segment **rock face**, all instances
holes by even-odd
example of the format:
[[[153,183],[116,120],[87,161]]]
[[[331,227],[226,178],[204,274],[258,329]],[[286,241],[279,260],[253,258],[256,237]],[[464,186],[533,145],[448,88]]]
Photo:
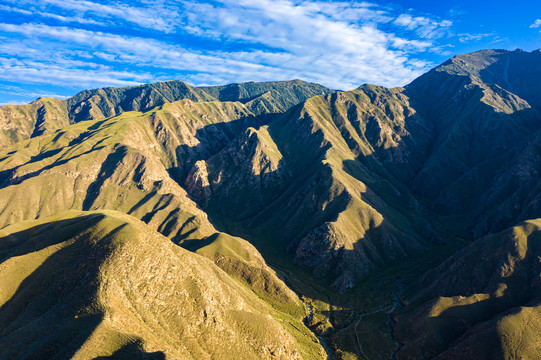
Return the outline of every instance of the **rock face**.
[[[232,220],[241,220],[256,214],[283,189],[291,177],[291,172],[284,169],[282,162],[282,155],[271,138],[266,127],[262,127],[258,130],[249,127],[244,134],[239,137],[226,148],[206,161],[200,161],[195,164],[187,178],[185,185],[188,192],[206,209],[211,208],[213,212],[218,213],[223,216],[230,215]]]

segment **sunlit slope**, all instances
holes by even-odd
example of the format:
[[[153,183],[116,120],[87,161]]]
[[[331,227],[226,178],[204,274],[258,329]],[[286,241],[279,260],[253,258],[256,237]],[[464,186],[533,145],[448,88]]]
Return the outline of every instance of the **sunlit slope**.
[[[0,227],[22,221],[51,215],[67,210],[84,210],[111,209],[130,214],[144,221],[153,229],[169,237],[177,244],[187,242],[194,250],[205,246],[204,254],[237,279],[251,287],[255,293],[279,308],[299,316],[304,316],[304,309],[293,294],[267,265],[255,248],[243,239],[219,233],[211,224],[203,211],[199,209],[176,180],[182,178],[184,169],[189,168],[199,159],[208,157],[218,151],[250,125],[258,125],[258,120],[240,103],[193,103],[187,99],[144,113],[131,112],[107,120],[82,122],[65,128],[57,133],[28,140],[2,150],[0,169]]]
[[[252,238],[264,239],[269,243],[294,250],[296,264],[313,266],[315,276],[335,276],[333,287],[341,292],[352,286],[356,280],[372,270],[395,260],[417,254],[423,249],[422,243],[433,239],[434,233],[424,219],[419,206],[401,181],[412,177],[418,165],[417,157],[428,144],[413,139],[415,135],[421,136],[429,132],[400,89],[388,89],[368,85],[353,91],[315,97],[296,107],[268,125],[257,129],[249,129],[226,148],[206,161],[197,162],[185,182],[186,189],[211,216],[247,233]]]
[[[7,146],[28,138],[52,132],[56,130],[69,125],[69,119],[65,100],[44,98],[40,98],[27,105],[8,105],[0,107],[0,147]]]
[[[90,210],[95,209],[112,209],[131,214],[143,220],[162,233],[179,241],[188,237],[199,238],[210,235],[215,232],[202,211],[187,197],[186,193],[169,174],[182,174],[182,169],[190,166],[200,157],[208,156],[208,152],[216,151],[246,127],[258,122],[240,103],[193,103],[187,99],[144,114],[132,112],[106,120],[84,122],[67,127],[56,133],[37,137],[0,150],[0,187],[0,226],[48,215],[68,209]],[[199,139],[206,139],[202,146]]]
[[[186,99],[195,102],[220,101],[242,101],[252,113],[268,118],[273,114],[284,112],[293,106],[315,95],[328,94],[334,91],[320,85],[296,80],[290,81],[256,83],[256,82],[199,88],[193,87],[181,81],[170,81],[127,87],[85,90],[66,100],[41,98],[27,105],[9,105],[0,107],[0,146],[8,145],[64,127],[72,123],[91,120],[98,120],[120,115],[125,112],[135,111],[146,112],[162,105]]]
[[[272,308],[205,258],[182,249],[138,220],[116,211],[83,212],[71,211],[45,219],[21,222],[0,231],[0,359],[57,358],[86,359],[100,357],[163,359],[226,359],[233,354],[240,359],[321,359],[321,349],[297,317],[291,317]]]
[[[417,293],[408,300],[409,304],[398,317],[398,338],[405,345],[399,352],[399,359],[435,358],[440,359],[521,359],[535,359],[541,356],[541,333],[538,328],[541,320],[541,219],[528,221],[510,229],[478,240],[461,250],[420,279]]]

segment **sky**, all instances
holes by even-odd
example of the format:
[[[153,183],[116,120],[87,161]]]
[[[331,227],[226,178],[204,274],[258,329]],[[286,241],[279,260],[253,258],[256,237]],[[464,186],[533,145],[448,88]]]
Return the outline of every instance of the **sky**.
[[[169,80],[181,80],[193,85],[218,85],[238,82],[300,79],[321,84],[334,89],[349,90],[368,83],[392,87],[405,85],[418,76],[455,55],[485,49],[520,49],[531,51],[541,48],[541,1],[472,1],[456,0],[452,2],[428,0],[359,1],[289,0],[198,0],[193,1],[135,0],[131,1],[71,0],[0,0],[0,105],[28,103],[41,96],[67,98],[85,89],[126,86]]]

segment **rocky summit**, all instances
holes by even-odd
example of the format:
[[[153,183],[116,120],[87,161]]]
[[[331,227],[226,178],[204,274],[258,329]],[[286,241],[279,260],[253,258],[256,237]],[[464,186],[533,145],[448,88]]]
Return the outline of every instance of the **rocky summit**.
[[[194,87],[180,81],[84,91],[67,100],[40,98],[27,105],[7,105],[0,108],[0,359],[523,359],[541,359],[541,181],[541,51],[486,50],[454,57],[400,89],[365,84],[352,91],[337,91],[301,80]]]

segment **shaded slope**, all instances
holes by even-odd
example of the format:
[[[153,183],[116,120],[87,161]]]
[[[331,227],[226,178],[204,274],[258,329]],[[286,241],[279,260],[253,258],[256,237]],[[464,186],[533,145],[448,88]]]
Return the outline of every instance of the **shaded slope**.
[[[440,359],[454,359],[458,358],[485,359],[536,358],[541,354],[539,324],[541,320],[541,262],[541,219],[529,221],[510,229],[478,240],[458,252],[442,264],[422,277],[419,282],[419,292],[410,299],[411,304],[406,307],[398,317],[398,335],[401,342],[405,344],[398,354],[401,359],[435,358]]]
[[[457,56],[417,79],[406,87],[406,92],[417,110],[433,124],[434,134],[423,165],[413,183],[413,189],[422,196],[430,198],[435,209],[443,215],[462,215],[460,221],[463,228],[469,230],[475,227],[473,235],[480,237],[493,226],[487,224],[485,213],[497,203],[507,200],[515,192],[511,187],[502,192],[498,178],[510,176],[506,172],[518,162],[517,156],[533,143],[541,127],[540,116],[534,94],[536,88],[532,83],[541,81],[541,69],[538,51],[530,53],[519,51],[492,50]],[[501,220],[495,231],[537,215],[530,212],[528,217],[512,216]]]
[[[134,358],[161,359],[165,358],[190,359],[228,358],[233,353],[243,359],[262,359],[318,358],[322,351],[312,340],[309,334],[287,324],[296,323],[297,328],[303,328],[299,320],[273,310],[206,259],[176,246],[164,237],[150,230],[144,223],[118,212],[69,212],[48,219],[22,223],[3,229],[0,234],[0,313],[2,358],[64,358],[85,359],[97,357]]]
[[[230,229],[242,229],[240,233],[269,244],[279,242],[283,250],[287,247],[295,251],[295,260],[298,264],[313,266],[316,276],[331,276],[335,278],[334,288],[343,291],[368,272],[391,261],[418,253],[422,248],[417,232],[424,233],[428,239],[433,232],[424,222],[414,199],[400,181],[413,175],[416,164],[416,155],[427,145],[413,140],[410,132],[421,134],[428,132],[400,90],[390,90],[380,87],[366,86],[355,91],[315,97],[298,106],[270,124],[257,130],[251,130],[207,161],[196,164],[186,180],[186,188],[210,214],[222,223],[236,223]]]

